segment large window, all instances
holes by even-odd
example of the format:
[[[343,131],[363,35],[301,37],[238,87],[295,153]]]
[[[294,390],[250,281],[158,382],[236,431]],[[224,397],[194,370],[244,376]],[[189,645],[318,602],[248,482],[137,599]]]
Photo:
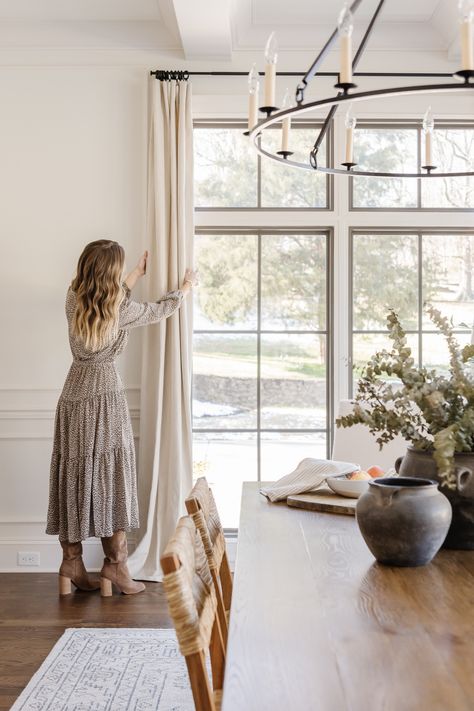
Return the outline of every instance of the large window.
[[[330,233],[302,230],[229,230],[196,234],[196,263],[201,275],[201,283],[195,297],[193,398],[194,454],[195,474],[204,475],[212,482],[224,525],[228,528],[237,528],[242,480],[274,480],[292,470],[303,457],[326,457],[328,452],[328,371],[331,353],[329,311]]]
[[[238,527],[242,480],[274,480],[291,471],[303,457],[330,456],[333,411],[352,394],[360,370],[374,351],[388,345],[386,317],[389,307],[398,311],[418,363],[445,369],[449,361],[444,342],[425,314],[424,303],[431,302],[452,320],[461,345],[470,341],[474,317],[474,229],[470,229],[474,198],[474,182],[468,178],[408,180],[349,178],[338,176],[338,189],[333,191],[331,177],[291,168],[259,156],[243,134],[246,125],[235,122],[196,123],[195,134],[196,265],[201,273],[201,285],[195,293],[193,402],[194,474],[206,476],[212,485],[225,528]],[[397,122],[359,120],[354,142],[354,159],[362,169],[418,172],[425,145],[420,122],[401,120]],[[435,118],[433,153],[439,171],[474,170],[474,123],[443,123]],[[290,146],[297,160],[305,161],[319,129],[318,123],[293,123]],[[345,141],[344,116],[336,117],[319,158],[330,162],[333,139],[340,149]],[[268,150],[278,148],[280,129],[265,130],[261,138]],[[338,330],[333,331],[332,313]]]
[[[195,201],[197,209],[328,209],[330,205],[330,180],[328,176],[288,167],[260,157],[243,134],[246,126],[233,124],[211,125],[196,124],[194,131],[195,159]],[[291,149],[294,153],[293,159],[307,162],[310,149],[320,128],[315,124],[294,124],[291,133]],[[280,129],[266,130],[262,139],[264,148],[273,152],[277,150],[280,137]],[[323,143],[320,152],[322,165],[326,165],[331,139]]]
[[[388,179],[371,177],[351,179],[350,203],[352,209],[455,210],[474,208],[474,180],[470,178],[422,179]],[[383,124],[362,124],[355,130],[354,145],[354,158],[360,170],[378,170],[394,172],[417,172],[423,164],[424,138],[419,121],[417,125],[388,126]],[[469,125],[449,125],[438,122],[434,131],[433,158],[439,172],[474,171],[474,128]]]
[[[452,321],[459,341],[463,345],[470,341],[474,310],[474,232],[460,232],[375,230],[371,231],[354,231],[351,236],[352,274],[351,306],[352,312],[352,348],[353,378],[357,379],[360,369],[376,350],[391,346],[386,334],[386,315],[390,307],[396,310],[407,333],[410,347],[419,364],[442,369],[448,365],[448,355],[444,340],[438,333],[424,311],[423,305],[430,302]]]

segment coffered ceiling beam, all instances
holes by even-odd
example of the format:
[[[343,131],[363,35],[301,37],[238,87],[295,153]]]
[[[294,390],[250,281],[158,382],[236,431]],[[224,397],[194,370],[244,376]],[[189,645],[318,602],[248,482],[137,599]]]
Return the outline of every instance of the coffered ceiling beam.
[[[231,0],[201,0],[192,2],[188,0],[172,0],[178,28],[183,48],[184,56],[187,60],[202,59],[218,59],[226,61],[231,60],[232,49],[230,16],[231,10]]]

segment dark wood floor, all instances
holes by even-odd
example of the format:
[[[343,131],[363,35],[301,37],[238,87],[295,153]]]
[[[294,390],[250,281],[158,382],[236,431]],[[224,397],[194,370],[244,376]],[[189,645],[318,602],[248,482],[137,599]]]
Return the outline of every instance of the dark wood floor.
[[[127,596],[115,593],[111,598],[100,598],[100,591],[89,593],[75,591],[71,595],[60,598],[57,591],[57,575],[46,573],[14,573],[0,575],[0,711],[7,711],[67,627],[171,627],[171,621],[168,615],[163,589],[159,583],[147,583],[147,590],[139,595]]]

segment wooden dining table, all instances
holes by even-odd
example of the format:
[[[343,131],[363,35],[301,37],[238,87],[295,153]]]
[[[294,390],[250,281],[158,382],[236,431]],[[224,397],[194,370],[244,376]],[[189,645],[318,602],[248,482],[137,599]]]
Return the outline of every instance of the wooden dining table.
[[[474,711],[474,551],[441,550],[430,564],[414,568],[399,568],[377,564],[361,536],[354,516],[308,511],[272,503],[261,495],[257,483],[244,483],[230,622],[222,711]]]

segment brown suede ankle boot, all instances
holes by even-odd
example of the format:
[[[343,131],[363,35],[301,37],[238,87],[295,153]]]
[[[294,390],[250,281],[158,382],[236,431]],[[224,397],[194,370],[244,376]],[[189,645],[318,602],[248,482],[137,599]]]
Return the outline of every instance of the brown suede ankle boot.
[[[65,595],[71,593],[71,582],[79,589],[85,591],[93,591],[99,589],[100,585],[99,580],[90,578],[84,566],[82,555],[82,542],[70,543],[66,541],[60,541],[63,552],[63,560],[60,567],[59,574],[59,589],[60,595]]]
[[[121,530],[115,532],[112,536],[101,539],[104,552],[105,553],[104,564],[101,571],[101,595],[104,597],[112,595],[112,584],[116,585],[122,593],[129,594],[136,594],[146,589],[143,583],[134,581],[130,576],[127,565],[128,552],[127,547],[127,541],[125,531]]]

